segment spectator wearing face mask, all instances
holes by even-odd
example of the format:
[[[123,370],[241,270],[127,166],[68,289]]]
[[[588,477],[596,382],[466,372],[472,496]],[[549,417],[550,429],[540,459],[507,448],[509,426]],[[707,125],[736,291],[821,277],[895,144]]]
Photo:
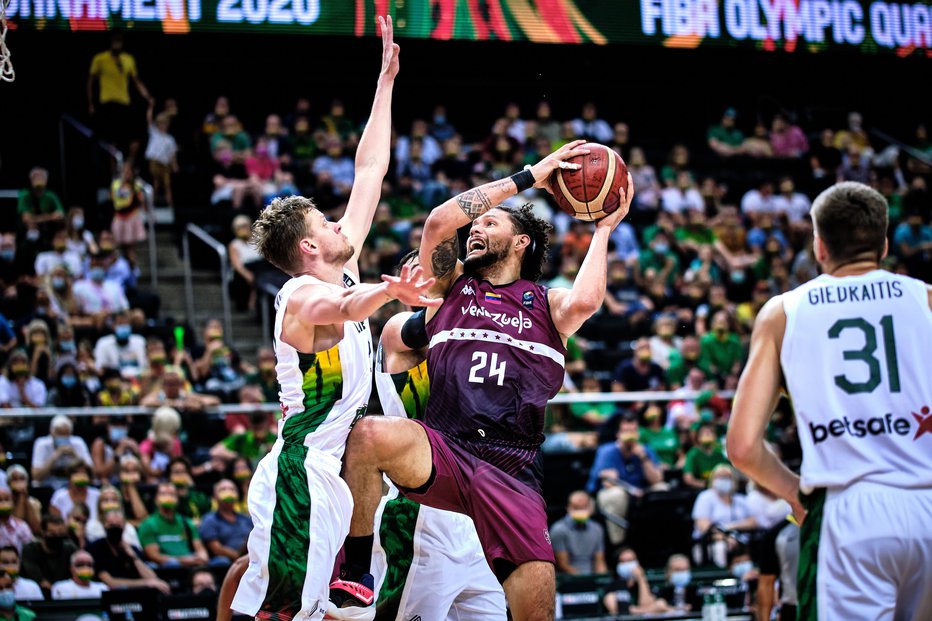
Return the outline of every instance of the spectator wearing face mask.
[[[143,554],[138,542],[134,545],[127,541],[126,530],[131,527],[126,521],[123,512],[117,509],[110,509],[103,514],[103,527],[106,535],[88,546],[88,551],[94,560],[100,581],[112,589],[123,588],[154,588],[165,594],[170,594],[170,587],[166,582],[158,578],[154,571],[142,560]]]
[[[269,403],[277,403],[279,399],[279,395],[280,387],[275,370],[277,362],[274,351],[268,347],[264,347],[259,349],[257,356],[257,367],[255,372],[246,376],[246,383],[249,385],[256,385],[261,389],[262,395],[262,402]]]
[[[20,552],[24,546],[33,540],[32,531],[27,523],[13,515],[14,502],[11,490],[5,486],[0,486],[0,547],[11,546]]]
[[[178,434],[181,428],[181,417],[178,411],[170,407],[161,407],[154,412],[147,436],[140,444],[140,451],[144,470],[149,478],[157,479],[167,472],[168,466],[171,459],[182,455],[182,448]],[[145,400],[142,405],[146,405]]]
[[[200,524],[201,537],[211,555],[210,564],[216,566],[228,566],[245,553],[247,539],[252,528],[252,521],[248,516],[236,510],[239,500],[239,492],[234,482],[228,479],[223,479],[214,484],[214,499],[217,507],[216,511],[208,513]]]
[[[178,498],[177,512],[183,517],[188,518],[196,525],[200,524],[202,517],[210,511],[211,505],[211,499],[195,487],[194,476],[190,461],[184,456],[173,457],[169,463],[168,470],[169,481],[175,486]]]
[[[97,342],[94,349],[95,364],[99,368],[119,369],[122,375],[126,377],[136,377],[148,369],[148,357],[146,351],[146,341],[144,337],[134,334],[128,313],[120,313],[114,317],[113,334],[101,337]]]
[[[27,608],[17,604],[18,598],[13,587],[14,581],[9,574],[0,569],[0,620],[5,621],[34,621],[36,618],[36,614]]]
[[[112,416],[107,418],[106,425],[106,437],[97,436],[91,446],[91,453],[96,477],[101,481],[113,481],[116,472],[118,460],[124,455],[129,454],[140,455],[140,449],[136,440],[129,436],[128,419],[124,416]]]
[[[98,403],[101,407],[123,407],[135,405],[137,400],[137,394],[132,390],[131,386],[122,376],[119,370],[115,368],[105,368],[101,376],[102,389],[96,395]]]
[[[193,572],[191,579],[191,590],[192,594],[204,597],[216,597],[217,591],[216,582],[212,572],[203,569]]]
[[[80,462],[91,465],[91,458],[86,443],[82,438],[72,435],[73,425],[70,419],[62,415],[58,415],[51,420],[50,427],[50,434],[36,439],[33,446],[32,471],[33,483],[40,485],[46,485],[58,489],[68,484],[70,468]]]
[[[47,396],[47,390],[43,382],[31,374],[29,360],[25,351],[16,349],[10,356],[5,371],[0,377],[0,407],[20,407],[33,408],[42,407],[46,404]]]
[[[95,576],[95,570],[93,557],[87,551],[79,550],[72,555],[70,561],[70,578],[56,582],[52,586],[51,591],[52,599],[91,599],[98,598],[110,588],[105,584],[92,580]]]
[[[664,372],[659,365],[652,361],[652,357],[650,339],[642,338],[636,341],[634,348],[634,354],[633,358],[622,362],[616,369],[613,379],[613,391],[620,392],[629,392],[655,390],[663,390],[667,387]]]
[[[72,318],[79,315],[78,301],[74,294],[73,287],[73,279],[66,266],[56,266],[49,273],[43,288],[50,302],[51,315],[57,317],[59,321],[70,324]],[[69,353],[74,356],[75,350],[64,351],[61,353]],[[73,333],[71,336],[72,346],[74,346]],[[63,334],[58,333],[59,339],[63,338]]]
[[[70,558],[78,550],[73,542],[67,539],[67,527],[63,519],[56,515],[44,515],[41,524],[42,535],[39,539],[24,546],[22,556],[22,575],[38,583],[48,599],[51,590],[52,584],[58,581],[70,579]]]
[[[730,466],[723,464],[714,468],[710,477],[707,489],[698,495],[693,506],[692,514],[693,522],[693,539],[697,541],[708,538],[710,532],[712,542],[709,547],[713,563],[723,567],[727,565],[727,558],[725,553],[726,547],[716,543],[724,541],[722,532],[712,532],[713,526],[725,531],[753,529],[756,525],[746,498],[743,494],[737,493],[735,473]]]
[[[683,468],[683,482],[687,485],[696,489],[705,489],[714,470],[721,465],[728,466],[728,461],[718,440],[715,424],[707,422],[700,425],[696,433],[696,444],[687,453]]]
[[[627,513],[631,495],[639,495],[652,486],[662,483],[663,475],[658,457],[651,449],[640,443],[638,420],[632,415],[628,414],[621,418],[615,441],[601,445],[597,450],[589,476],[586,488],[589,493],[596,495],[599,507],[605,513],[610,513],[623,521]],[[625,529],[613,521],[607,523],[608,534],[612,543],[617,545],[623,541],[625,536]]]
[[[196,526],[188,519],[180,515],[177,510],[179,501],[176,488],[170,481],[158,484],[156,500],[158,511],[147,518],[139,527],[140,540],[143,545],[146,559],[159,567],[194,567],[208,562],[208,555],[201,540]]]
[[[83,208],[76,206],[72,206],[68,211],[66,220],[67,248],[82,258],[82,262],[89,252],[96,251],[97,245],[93,233],[85,228],[86,220]]]
[[[97,520],[97,504],[99,496],[99,490],[91,486],[92,478],[92,468],[84,463],[79,463],[72,467],[69,473],[69,482],[67,486],[56,491],[52,496],[49,503],[50,512],[55,515],[67,516],[75,505],[80,504],[86,505],[90,511],[89,517]]]
[[[80,255],[68,249],[68,241],[67,232],[63,227],[54,232],[51,243],[51,249],[38,253],[35,262],[35,272],[37,276],[44,276],[48,274],[56,267],[63,266],[73,275],[81,275],[83,271],[83,266]]]
[[[245,457],[253,463],[269,452],[277,437],[270,427],[268,414],[264,412],[254,412],[249,415],[249,427],[241,433],[234,433],[217,443],[211,450],[211,456],[228,461],[232,460],[239,456]]]
[[[178,367],[170,366],[165,368],[162,381],[139,401],[141,406],[162,408],[163,407],[174,408],[185,411],[199,411],[220,403],[220,399],[212,395],[207,395],[194,392],[187,387],[183,371]]]
[[[26,327],[26,348],[30,363],[30,375],[40,380],[46,385],[51,384],[54,374],[54,357],[52,349],[52,337],[47,323],[41,319],[33,319]]]
[[[634,550],[626,546],[619,550],[615,567],[615,575],[616,579],[602,599],[606,610],[611,615],[635,615],[670,612],[671,608],[664,599],[655,597],[651,591],[643,568],[640,564]]]
[[[550,535],[555,555],[557,572],[572,575],[583,575],[607,572],[604,547],[605,534],[603,528],[591,519],[594,509],[594,504],[587,492],[580,490],[570,494],[567,506],[567,515],[553,524],[550,529]]]
[[[56,407],[65,408],[85,407],[91,404],[90,394],[81,382],[78,376],[78,370],[73,358],[59,359],[55,382],[49,392],[48,403]]]
[[[12,579],[12,588],[15,598],[19,601],[29,601],[44,600],[44,595],[37,582],[21,576],[21,555],[15,546],[4,546],[0,548],[0,572],[5,571],[8,576]]]
[[[101,488],[98,496],[96,518],[88,520],[85,529],[85,537],[88,544],[94,543],[106,536],[104,523],[106,514],[112,511],[117,511],[124,515],[123,502],[120,492],[116,487],[106,484]],[[123,537],[130,545],[141,549],[136,528],[131,524],[127,524],[123,530]]]
[[[644,426],[639,429],[639,441],[652,450],[658,457],[661,463],[669,467],[674,467],[682,456],[681,447],[678,435],[673,429],[665,426],[663,419],[663,408],[655,403],[651,403],[645,409],[643,414]]]
[[[665,571],[666,581],[654,594],[668,603],[671,609],[675,611],[697,611],[701,609],[701,599],[698,595],[696,587],[692,582],[691,566],[688,557],[682,554],[673,554],[668,560]]]
[[[129,306],[125,293],[119,284],[106,278],[106,260],[102,253],[90,254],[89,268],[86,273],[86,277],[75,282],[73,290],[78,303],[78,312],[83,316],[90,318],[93,326],[98,329],[103,329],[107,319],[113,315],[127,311]]]

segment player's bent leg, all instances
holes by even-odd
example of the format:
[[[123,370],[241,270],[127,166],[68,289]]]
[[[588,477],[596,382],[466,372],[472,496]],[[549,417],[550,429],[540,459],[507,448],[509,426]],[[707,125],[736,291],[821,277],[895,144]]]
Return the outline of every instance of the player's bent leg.
[[[395,417],[368,416],[358,420],[349,437],[344,458],[343,476],[352,492],[355,504],[350,529],[350,537],[371,535],[374,527],[373,517],[382,495],[382,472],[398,485],[409,488],[417,488],[425,484],[430,477],[432,469],[431,448],[423,427],[411,420]]]
[[[249,557],[245,555],[235,560],[228,570],[221,585],[218,597],[216,616],[216,621],[231,621],[233,614],[231,607],[234,595],[241,579],[248,566]]]
[[[555,570],[553,564],[541,561],[531,561],[518,566],[504,582],[503,587],[508,604],[514,621],[550,621],[554,620],[555,590]]]

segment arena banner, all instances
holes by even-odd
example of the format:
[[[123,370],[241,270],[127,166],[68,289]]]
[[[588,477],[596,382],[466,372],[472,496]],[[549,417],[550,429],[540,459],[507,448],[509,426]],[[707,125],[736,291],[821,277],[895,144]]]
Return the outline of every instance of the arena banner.
[[[16,29],[106,30],[113,28],[160,30],[167,33],[226,31],[258,31],[356,36],[374,34],[374,15],[390,12],[395,20],[395,35],[400,38],[518,41],[559,44],[639,44],[683,48],[714,46],[798,53],[836,51],[932,57],[932,8],[929,1],[905,2],[851,0],[11,0],[6,13]]]

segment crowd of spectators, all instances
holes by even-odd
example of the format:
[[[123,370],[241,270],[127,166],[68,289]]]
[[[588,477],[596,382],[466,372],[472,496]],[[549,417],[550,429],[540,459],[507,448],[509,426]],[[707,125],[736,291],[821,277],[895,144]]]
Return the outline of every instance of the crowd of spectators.
[[[891,204],[887,269],[931,280],[932,238],[928,189],[932,167],[912,154],[932,156],[926,128],[918,124],[910,153],[875,143],[856,111],[833,127],[799,127],[791,110],[764,117],[730,107],[710,127],[678,142],[638,141],[637,125],[602,116],[593,102],[560,119],[544,100],[527,116],[517,103],[508,103],[486,133],[470,135],[437,104],[431,116],[395,129],[391,167],[360,266],[366,281],[390,271],[401,255],[418,246],[425,216],[433,206],[472,186],[509,175],[576,137],[615,147],[627,162],[637,190],[631,214],[614,233],[604,306],[568,344],[566,393],[617,392],[619,403],[577,401],[549,409],[545,453],[588,455],[588,475],[571,482],[567,514],[552,527],[559,572],[571,574],[612,573],[618,581],[603,603],[607,611],[655,612],[698,605],[689,576],[691,565],[730,568],[739,580],[753,579],[739,532],[772,529],[788,513],[785,503],[739,479],[721,446],[731,404],[718,393],[736,388],[755,315],[768,299],[816,276],[809,208],[818,192],[839,180],[858,180],[876,187]],[[276,438],[275,416],[249,411],[250,404],[277,401],[274,353],[265,347],[255,356],[242,356],[216,319],[200,327],[168,325],[159,315],[157,296],[140,289],[135,247],[144,240],[140,175],[154,184],[158,201],[168,205],[211,204],[210,221],[227,241],[234,276],[230,291],[240,309],[257,307],[257,284],[283,279],[248,243],[251,220],[272,197],[294,193],[312,196],[327,216],[339,218],[353,183],[353,155],[364,119],[350,118],[339,99],[316,111],[307,97],[250,127],[229,99],[221,96],[192,133],[173,98],[150,110],[148,149],[137,145],[112,184],[112,220],[78,207],[64,208],[42,167],[33,169],[19,198],[18,221],[0,239],[0,408],[144,406],[153,414],[29,419],[0,416],[0,461],[15,460],[0,472],[0,563],[18,599],[98,597],[103,590],[142,585],[166,593],[198,584],[169,585],[167,570],[208,568],[212,573],[191,574],[207,585],[242,553],[251,524],[244,505],[252,469]],[[662,585],[649,588],[638,558],[646,555],[627,534],[645,497],[675,491],[688,492],[693,542],[668,559]],[[513,199],[554,224],[551,259],[543,280],[552,287],[571,284],[591,239],[593,227],[561,213],[542,191],[531,188]],[[798,463],[799,450],[792,416],[784,403],[773,418],[768,437],[789,463]],[[202,413],[221,403],[243,403],[245,412],[224,417]],[[667,401],[631,400],[627,392],[672,390]],[[549,494],[555,520],[566,497]],[[387,307],[372,319],[375,329],[396,309]],[[179,184],[179,170],[194,182]]]

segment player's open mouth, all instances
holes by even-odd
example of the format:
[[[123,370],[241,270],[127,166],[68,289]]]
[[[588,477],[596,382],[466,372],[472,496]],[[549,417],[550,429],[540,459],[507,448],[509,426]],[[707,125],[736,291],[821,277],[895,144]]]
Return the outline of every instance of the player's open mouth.
[[[480,239],[470,239],[467,244],[467,255],[475,252],[482,251],[486,249],[486,242]]]

